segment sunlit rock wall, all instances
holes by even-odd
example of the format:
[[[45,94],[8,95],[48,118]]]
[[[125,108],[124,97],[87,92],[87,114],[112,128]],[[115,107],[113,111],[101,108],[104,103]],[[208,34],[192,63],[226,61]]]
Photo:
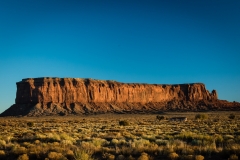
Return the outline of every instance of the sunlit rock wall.
[[[43,103],[75,103],[79,102],[83,103],[96,102],[106,102],[104,103],[114,102],[118,103],[125,102],[134,103],[139,102],[143,103],[168,101],[175,100],[180,100],[193,101],[206,100],[211,101],[217,99],[217,94],[214,89],[211,93],[205,88],[205,84],[200,83],[171,85],[151,84],[127,83],[122,83],[114,81],[97,80],[91,79],[69,78],[30,78],[28,79],[24,79],[17,83],[17,87],[16,104]]]

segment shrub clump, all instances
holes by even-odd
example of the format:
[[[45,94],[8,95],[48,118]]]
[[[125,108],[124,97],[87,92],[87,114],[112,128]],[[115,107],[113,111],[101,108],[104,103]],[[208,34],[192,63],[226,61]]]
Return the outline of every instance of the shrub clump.
[[[79,150],[81,149],[78,149],[74,151],[74,157],[75,159],[84,160],[92,160],[91,156],[93,155],[91,153],[86,151],[83,149]]]
[[[233,114],[231,114],[227,117],[230,119],[235,119],[235,115]]]
[[[141,152],[141,156],[137,159],[140,160],[149,160],[148,154],[144,152],[142,154]]]
[[[204,156],[200,155],[196,155],[195,158],[195,160],[204,160]]]
[[[156,116],[157,120],[159,120],[160,121],[165,119],[165,116],[161,116],[160,115]]]
[[[61,154],[63,153],[51,152],[49,153],[48,154],[48,159],[53,160],[59,160],[57,159],[67,160],[66,157],[65,157]]]
[[[4,150],[0,150],[0,158],[5,156],[5,151]]]
[[[123,121],[119,121],[119,125],[122,126],[128,126],[129,124],[129,122],[125,120],[121,120]]]
[[[236,154],[232,154],[230,157],[230,158],[227,159],[229,160],[238,160],[238,156]]]
[[[29,127],[33,127],[34,125],[34,123],[32,122],[27,122],[27,126]]]
[[[196,120],[203,120],[208,119],[208,115],[206,114],[196,114],[195,117]]]
[[[29,158],[27,154],[22,154],[24,155],[20,155],[17,160],[29,160]]]
[[[173,160],[178,159],[179,155],[177,153],[173,152],[168,155],[169,159]]]

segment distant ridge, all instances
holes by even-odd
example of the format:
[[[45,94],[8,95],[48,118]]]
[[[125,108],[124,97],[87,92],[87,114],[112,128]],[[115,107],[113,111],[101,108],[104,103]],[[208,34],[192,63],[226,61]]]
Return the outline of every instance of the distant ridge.
[[[232,103],[227,101],[219,100],[218,99],[216,90],[209,92],[203,83],[175,84],[174,85],[158,84],[123,83],[109,80],[98,80],[87,78],[88,79],[78,78],[60,78],[43,77],[41,78],[31,78],[23,79],[19,82],[17,82],[17,91],[15,104],[1,114],[0,116],[32,116],[55,115],[67,115],[72,114],[76,115],[87,114],[112,113],[158,113],[164,111],[196,111],[219,110],[240,110],[240,103],[236,102]]]

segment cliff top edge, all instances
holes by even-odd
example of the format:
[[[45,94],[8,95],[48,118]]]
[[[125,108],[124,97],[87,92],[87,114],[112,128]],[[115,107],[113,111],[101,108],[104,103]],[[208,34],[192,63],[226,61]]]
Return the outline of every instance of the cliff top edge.
[[[64,78],[54,77],[39,77],[35,78],[27,78],[21,79],[23,80],[16,83],[29,82],[33,81],[35,82],[52,81],[63,81],[67,80],[84,81],[101,82],[107,82],[126,84],[135,84],[152,85],[193,85],[197,84],[202,85],[206,86],[204,85],[206,84],[198,82],[196,83],[189,83],[173,84],[159,84],[143,83],[130,83],[120,82],[113,80],[103,80],[88,78],[72,78],[68,77]]]

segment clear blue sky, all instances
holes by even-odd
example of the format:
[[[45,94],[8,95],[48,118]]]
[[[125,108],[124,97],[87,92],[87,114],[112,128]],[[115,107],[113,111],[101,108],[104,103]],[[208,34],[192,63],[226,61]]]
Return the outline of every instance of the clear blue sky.
[[[107,80],[114,80],[122,82],[131,82],[168,84],[189,83],[200,82],[205,83],[208,90],[216,89],[220,99],[225,99],[231,101],[240,101],[240,0],[177,0],[173,1],[149,0],[78,0],[74,1],[62,0],[0,0],[0,113],[14,103],[16,92],[16,82],[23,78],[36,77],[65,77],[88,78]]]

